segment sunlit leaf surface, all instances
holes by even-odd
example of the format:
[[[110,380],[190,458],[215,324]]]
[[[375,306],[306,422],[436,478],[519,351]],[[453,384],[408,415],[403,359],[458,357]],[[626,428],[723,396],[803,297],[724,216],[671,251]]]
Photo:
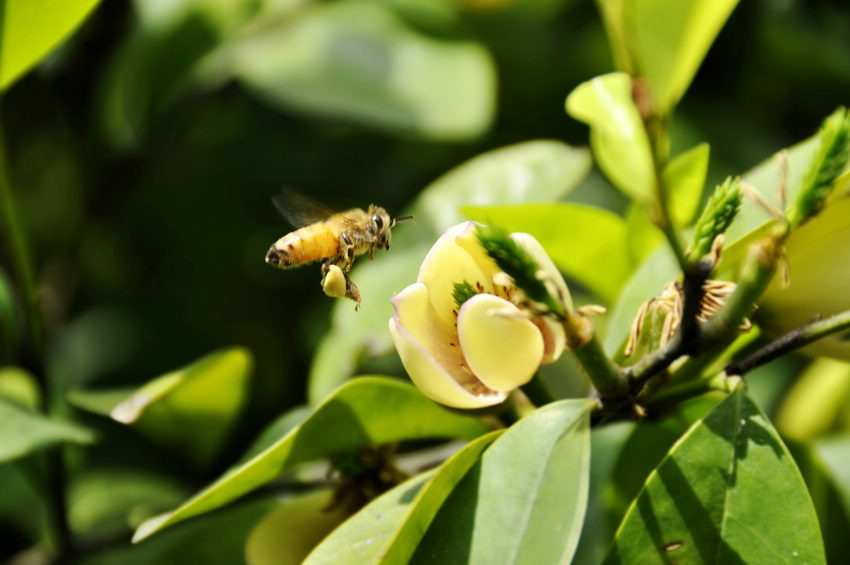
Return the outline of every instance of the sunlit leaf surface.
[[[452,413],[428,400],[411,385],[393,379],[365,377],[354,380],[343,386],[318,407],[313,414],[300,425],[249,460],[229,470],[215,482],[173,511],[148,520],[137,529],[133,541],[139,541],[168,526],[192,516],[215,509],[265,483],[297,464],[365,446],[421,438],[450,437],[472,438],[485,433],[488,428],[476,418]]]
[[[374,563],[402,565],[408,563],[418,544],[440,507],[458,483],[479,459],[483,451],[504,432],[496,431],[475,440],[459,451],[435,471],[424,473],[398,486],[373,502],[335,531],[311,553],[305,563],[310,565],[327,564],[346,564],[357,565]]]
[[[441,509],[414,556],[412,563],[568,563],[576,548],[584,517],[588,491],[590,444],[589,414],[594,402],[587,400],[566,400],[547,405],[516,423],[487,450],[479,463],[472,467]]]
[[[606,563],[810,563],[825,563],[824,550],[813,505],[795,463],[770,422],[740,388],[690,429],[651,475],[621,524]]]
[[[0,19],[0,92],[6,88],[21,75],[47,55],[56,45],[64,39],[81,23],[97,4],[99,0],[4,0],[0,5],[2,12]]]

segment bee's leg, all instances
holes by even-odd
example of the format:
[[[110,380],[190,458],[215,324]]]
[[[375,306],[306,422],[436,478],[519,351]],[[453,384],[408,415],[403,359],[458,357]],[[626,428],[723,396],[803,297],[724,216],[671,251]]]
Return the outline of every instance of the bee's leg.
[[[345,296],[355,301],[356,302],[355,309],[356,311],[359,310],[361,303],[361,297],[359,291],[357,287],[351,279],[346,275],[346,292]]]
[[[374,244],[370,246],[370,250],[369,259],[372,260],[374,255],[375,246]]]

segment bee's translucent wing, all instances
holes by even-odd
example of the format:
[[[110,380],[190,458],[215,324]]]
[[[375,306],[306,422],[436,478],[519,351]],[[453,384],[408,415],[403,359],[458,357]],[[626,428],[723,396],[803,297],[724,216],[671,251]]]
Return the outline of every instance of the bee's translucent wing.
[[[310,197],[287,188],[283,188],[281,193],[272,197],[272,202],[280,213],[295,227],[301,227],[326,220],[336,212],[333,209]]]

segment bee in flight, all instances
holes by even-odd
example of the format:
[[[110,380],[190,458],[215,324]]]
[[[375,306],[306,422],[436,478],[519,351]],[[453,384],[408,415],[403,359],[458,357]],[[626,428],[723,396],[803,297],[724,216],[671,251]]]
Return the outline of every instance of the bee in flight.
[[[327,295],[335,297],[348,297],[356,302],[355,309],[359,309],[361,301],[358,289],[347,275],[356,257],[368,251],[371,260],[376,248],[389,250],[391,239],[391,230],[395,225],[411,220],[413,216],[391,217],[383,207],[372,205],[366,210],[355,208],[342,212],[334,213],[323,205],[299,194],[285,191],[273,198],[274,205],[294,226],[303,226],[277,240],[269,249],[265,259],[267,263],[280,268],[289,268],[319,260],[325,260],[322,266],[322,285]]]

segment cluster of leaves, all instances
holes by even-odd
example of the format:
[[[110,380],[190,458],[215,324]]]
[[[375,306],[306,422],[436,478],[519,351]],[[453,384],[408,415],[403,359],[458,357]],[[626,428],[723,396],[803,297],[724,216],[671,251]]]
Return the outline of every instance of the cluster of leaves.
[[[850,278],[834,242],[846,234],[848,119],[845,109],[828,118],[820,134],[714,190],[696,221],[710,168],[707,143],[668,157],[678,142],[670,118],[736,1],[648,2],[599,0],[598,5],[618,70],[579,85],[566,100],[567,113],[590,126],[590,151],[555,141],[529,141],[478,155],[427,186],[410,206],[417,228],[396,231],[392,253],[358,264],[353,274],[365,295],[362,312],[340,303],[310,368],[308,403],[280,414],[246,449],[228,449],[265,358],[241,346],[221,349],[139,386],[101,391],[82,386],[108,359],[86,360],[72,330],[51,342],[40,325],[39,300],[5,164],[1,159],[0,202],[15,282],[0,270],[0,354],[16,364],[0,367],[0,515],[17,536],[38,544],[33,558],[65,557],[76,563],[230,562],[269,563],[434,563],[824,562],[844,554],[850,513],[848,417],[850,364],[820,358],[802,372],[797,361],[770,365],[748,374],[749,388],[723,375],[723,369],[769,341],[765,336],[850,307],[841,292],[825,305],[790,303],[776,280],[764,293],[755,330],[720,348],[666,370],[663,389],[644,405],[648,419],[602,425],[583,376],[565,361],[545,375],[560,400],[485,415],[447,411],[424,398],[413,386],[381,375],[353,376],[361,350],[387,351],[388,296],[413,280],[422,258],[438,234],[464,217],[502,227],[482,232],[498,262],[535,301],[557,309],[532,264],[503,234],[519,230],[534,235],[578,290],[573,298],[611,307],[597,334],[607,355],[626,367],[621,351],[637,310],[687,267],[679,242],[694,231],[690,257],[700,259],[723,233],[725,246],[713,277],[744,281],[749,249],[782,226],[794,284],[839,264],[833,276],[841,286]],[[447,39],[463,22],[463,11],[447,4],[347,0],[330,4],[188,0],[166,4],[136,0],[138,23],[108,65],[98,117],[104,139],[120,151],[144,147],[153,125],[181,101],[232,81],[279,111],[348,121],[431,142],[472,140],[492,125],[496,71],[492,55],[478,41]],[[9,0],[0,41],[0,90],[9,87],[84,19],[97,3],[89,0],[63,1],[61,14],[48,0]],[[107,470],[95,473],[98,442],[143,450],[175,467],[169,475],[113,448]],[[606,180],[590,175],[593,161],[622,195],[620,209],[579,203],[578,193],[606,191]],[[122,323],[94,318],[85,336],[120,345]],[[411,477],[358,509],[351,493],[374,495],[374,484],[387,485]],[[781,217],[741,198],[743,184],[760,192]],[[559,2],[504,8],[538,19]],[[179,466],[204,479],[227,467],[203,489],[180,480]],[[454,293],[459,303],[476,291],[459,280]],[[838,342],[828,352],[847,359],[847,344]],[[336,462],[336,478],[320,461]],[[566,380],[575,382],[570,394],[560,392]],[[497,9],[469,3],[466,11]],[[798,246],[809,251],[794,263]]]

